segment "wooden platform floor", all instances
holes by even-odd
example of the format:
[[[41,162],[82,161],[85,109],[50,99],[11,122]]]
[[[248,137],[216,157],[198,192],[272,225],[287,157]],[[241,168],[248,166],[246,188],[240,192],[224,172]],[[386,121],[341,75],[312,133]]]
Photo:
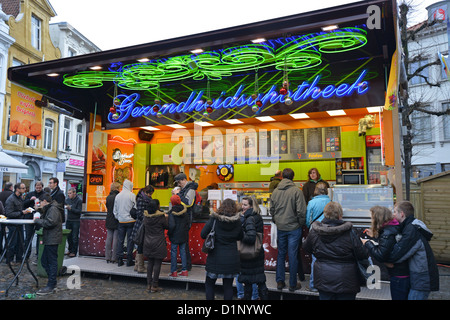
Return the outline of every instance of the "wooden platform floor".
[[[112,276],[133,277],[146,278],[146,273],[138,273],[134,271],[134,267],[128,267],[124,265],[118,268],[117,264],[108,264],[104,258],[82,256],[80,257],[68,258],[64,259],[63,265],[70,271],[71,266],[75,266],[79,268],[82,273],[106,274]],[[189,283],[204,283],[205,279],[205,271],[204,266],[194,265],[188,277],[180,278],[173,278],[169,277],[170,269],[170,264],[163,262],[160,278],[161,280],[176,281],[182,282],[186,284],[186,289],[189,290]],[[276,289],[275,271],[266,271],[266,285],[270,291],[279,292],[281,300],[285,294],[292,295],[313,296],[318,297],[318,293],[308,291],[306,288],[309,287],[309,275],[306,275],[306,280],[302,282],[302,288],[292,293],[286,288],[280,291]],[[357,300],[391,300],[390,291],[388,282],[381,282],[381,289],[375,289],[361,288],[361,292],[357,294]],[[286,275],[286,284],[289,280],[288,272]],[[219,279],[217,284],[222,284]]]

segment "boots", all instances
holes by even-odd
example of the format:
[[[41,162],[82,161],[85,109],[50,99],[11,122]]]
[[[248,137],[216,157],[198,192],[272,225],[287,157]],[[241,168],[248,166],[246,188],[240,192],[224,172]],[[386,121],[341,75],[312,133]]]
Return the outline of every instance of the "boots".
[[[139,273],[145,273],[146,271],[146,269],[144,263],[144,258],[143,254],[140,254],[136,253],[135,259],[136,261],[134,271],[136,271]]]

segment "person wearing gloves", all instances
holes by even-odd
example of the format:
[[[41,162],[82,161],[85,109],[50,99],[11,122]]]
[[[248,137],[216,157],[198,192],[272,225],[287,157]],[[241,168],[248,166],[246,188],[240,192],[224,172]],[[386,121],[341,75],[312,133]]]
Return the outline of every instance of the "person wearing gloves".
[[[121,192],[117,195],[115,199],[113,212],[115,217],[119,221],[118,230],[118,247],[117,258],[118,266],[124,265],[123,258],[123,247],[126,236],[127,238],[127,266],[134,266],[133,255],[132,255],[134,247],[133,243],[130,240],[130,236],[134,226],[135,220],[131,215],[132,208],[136,208],[136,195],[132,192],[133,188],[133,184],[129,179],[125,179],[123,184],[123,188]]]
[[[57,284],[58,260],[58,247],[62,240],[62,218],[60,212],[59,205],[56,200],[52,200],[51,196],[47,194],[42,196],[40,207],[37,212],[41,214],[39,218],[35,214],[34,221],[37,227],[43,227],[42,238],[44,246],[41,258],[41,263],[48,276],[48,281],[46,286],[37,292],[38,295],[45,295],[53,293]]]

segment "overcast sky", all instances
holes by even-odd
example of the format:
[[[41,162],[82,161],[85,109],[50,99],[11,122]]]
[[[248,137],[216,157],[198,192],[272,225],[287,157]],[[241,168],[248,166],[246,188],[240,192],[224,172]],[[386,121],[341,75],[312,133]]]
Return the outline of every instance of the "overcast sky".
[[[324,1],[312,0],[284,0],[280,1],[268,0],[228,0],[224,1],[216,0],[168,0],[164,1],[144,0],[79,0],[75,1],[65,0],[49,0],[57,14],[50,22],[67,22],[71,25],[102,50],[106,50],[167,39],[249,23],[340,5],[358,1],[350,0],[328,0]],[[421,8],[438,1],[434,0],[407,0],[416,3],[421,3]],[[426,9],[419,9],[420,15],[417,22],[426,19]]]

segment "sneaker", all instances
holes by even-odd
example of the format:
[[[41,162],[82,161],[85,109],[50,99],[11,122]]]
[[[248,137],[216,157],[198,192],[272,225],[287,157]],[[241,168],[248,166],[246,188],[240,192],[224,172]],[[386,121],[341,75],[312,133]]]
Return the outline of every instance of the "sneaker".
[[[284,281],[280,281],[278,282],[277,283],[277,290],[281,290],[285,287],[285,283]]]
[[[318,289],[317,289],[313,287],[306,287],[305,289],[310,292],[318,292]]]
[[[189,271],[185,270],[183,271],[178,275],[181,277],[188,277],[188,272]]]
[[[35,293],[38,295],[46,295],[51,294],[55,292],[55,289],[47,286],[41,289],[37,292]]]
[[[176,271],[171,273],[170,272],[169,277],[175,278],[179,276],[178,275]]]

